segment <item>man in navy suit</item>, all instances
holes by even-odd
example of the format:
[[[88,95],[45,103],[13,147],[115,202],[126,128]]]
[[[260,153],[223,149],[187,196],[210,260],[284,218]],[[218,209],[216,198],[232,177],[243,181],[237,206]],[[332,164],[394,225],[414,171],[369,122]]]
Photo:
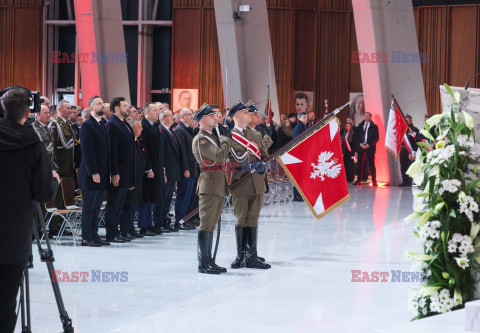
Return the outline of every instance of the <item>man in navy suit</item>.
[[[90,246],[97,247],[103,245],[109,245],[109,243],[100,239],[98,234],[99,214],[104,197],[110,181],[109,158],[109,137],[105,126],[101,122],[105,109],[103,101],[100,97],[95,96],[89,99],[89,106],[91,110],[91,115],[83,124],[80,130],[80,134],[81,148],[84,153],[79,170],[79,185],[83,192],[82,223],[82,246]]]
[[[164,140],[165,167],[167,182],[165,188],[165,196],[161,206],[162,218],[160,227],[163,232],[178,231],[179,229],[171,226],[170,223],[171,222],[168,216],[172,200],[176,182],[182,181],[183,177],[186,178],[190,177],[190,173],[186,159],[179,141],[174,133],[170,128],[173,124],[174,120],[172,111],[165,109],[163,109],[159,114],[161,134],[163,135]]]
[[[367,159],[371,174],[372,178],[372,186],[378,186],[376,179],[375,154],[376,150],[376,144],[379,140],[379,136],[378,127],[371,121],[372,117],[371,113],[367,112],[365,114],[365,120],[360,123],[357,128],[356,135],[356,142],[360,143],[357,148],[358,152],[357,175],[357,179],[352,185],[361,185],[363,177],[365,159]]]
[[[193,131],[190,127],[191,124],[194,119],[192,110],[186,108],[180,109],[180,123],[174,128],[174,133],[178,141],[184,155],[184,159],[187,161],[190,177],[178,181],[177,186],[177,194],[175,202],[175,228],[182,230],[188,230],[193,229],[196,227],[185,224],[180,225],[179,221],[189,213],[189,208],[196,188],[195,181],[198,176],[198,172],[199,168],[192,151]]]
[[[118,234],[118,229],[119,215],[122,209],[128,191],[134,189],[135,185],[135,139],[133,131],[131,127],[126,121],[128,117],[128,109],[129,105],[123,97],[116,97],[111,101],[110,106],[111,110],[114,114],[107,123],[106,125],[110,140],[110,161],[112,180],[109,187],[107,204],[105,210],[105,220],[107,241],[115,243],[122,243],[130,241],[136,237],[124,237]],[[129,226],[122,226],[121,230],[127,230]]]

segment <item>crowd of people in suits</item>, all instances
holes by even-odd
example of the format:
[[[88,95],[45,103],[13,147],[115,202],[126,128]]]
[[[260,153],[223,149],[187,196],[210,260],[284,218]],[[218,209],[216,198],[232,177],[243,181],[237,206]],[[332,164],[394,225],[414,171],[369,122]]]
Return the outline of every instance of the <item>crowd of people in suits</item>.
[[[142,110],[128,104],[125,98],[118,97],[106,104],[98,95],[89,100],[87,109],[71,106],[66,100],[51,108],[48,98],[43,98],[43,104],[32,125],[45,145],[52,169],[58,171],[60,177],[74,177],[83,193],[82,228],[82,246],[96,246],[128,242],[134,239],[166,233],[195,229],[199,221],[198,215],[186,223],[181,223],[183,218],[198,206],[196,191],[199,174],[199,167],[192,150],[192,142],[199,130],[193,109],[183,108],[174,114],[166,103],[147,103]],[[347,181],[359,186],[366,180],[368,172],[372,179],[372,186],[378,186],[376,179],[375,154],[379,138],[378,127],[373,121],[370,113],[366,111],[364,120],[356,127],[352,118],[348,118],[340,133]],[[254,128],[264,136],[268,135],[274,141],[268,150],[270,154],[282,147],[301,134],[315,123],[315,112],[305,110],[309,103],[302,94],[296,97],[296,110],[290,114],[282,113],[278,125],[264,114],[260,116],[260,123]],[[411,117],[407,115],[409,146],[402,145],[400,156],[403,181],[401,186],[411,186],[412,181],[405,173],[413,159],[410,149],[417,150],[416,140],[421,138],[418,129],[413,126]],[[218,137],[227,135],[234,127],[233,119],[220,111],[219,105],[209,105],[217,114],[217,125],[212,132]],[[99,212],[106,199],[105,214],[106,239],[101,239],[98,234]],[[60,188],[55,199],[57,208],[64,208],[62,193]],[[300,194],[295,190],[294,201],[302,201]],[[169,213],[175,194],[174,215]],[[136,214],[138,221],[138,230],[132,225]],[[324,103],[328,114],[328,100]],[[50,227],[55,233],[55,224]]]
[[[185,107],[174,114],[166,103],[147,103],[142,110],[128,104],[125,98],[119,97],[106,103],[97,95],[88,100],[88,108],[82,110],[62,100],[53,108],[44,96],[41,111],[31,122],[47,149],[52,169],[56,169],[61,177],[74,177],[83,197],[82,216],[82,245],[98,247],[112,243],[125,243],[137,238],[194,229],[199,225],[199,215],[195,216],[186,223],[182,223],[182,218],[199,206],[196,191],[199,174],[199,167],[192,150],[192,141],[199,131],[193,110]],[[255,129],[263,135],[269,135],[274,142],[269,149],[271,153],[292,139],[292,127],[283,123],[279,126],[270,123],[264,114]],[[218,137],[226,135],[234,128],[234,120],[222,113],[217,105],[209,105],[217,113],[217,124],[213,132]],[[100,212],[105,201],[104,214],[106,237],[101,239],[98,232]],[[65,208],[62,191],[59,187],[55,204],[58,209]],[[175,194],[174,214],[169,214]],[[138,230],[133,223],[135,214],[138,222]],[[54,233],[56,227],[53,222],[49,230]]]

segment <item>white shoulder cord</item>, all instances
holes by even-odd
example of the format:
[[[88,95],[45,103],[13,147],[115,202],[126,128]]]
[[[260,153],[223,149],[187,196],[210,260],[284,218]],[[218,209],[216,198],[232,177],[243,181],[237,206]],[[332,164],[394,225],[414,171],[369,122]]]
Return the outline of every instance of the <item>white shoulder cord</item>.
[[[53,120],[51,124],[49,125],[52,126],[53,124],[53,122],[55,122],[57,129],[58,135],[62,144],[63,148],[69,150],[73,148],[74,146],[74,139],[70,139],[67,143],[62,130],[61,129],[57,121]]]

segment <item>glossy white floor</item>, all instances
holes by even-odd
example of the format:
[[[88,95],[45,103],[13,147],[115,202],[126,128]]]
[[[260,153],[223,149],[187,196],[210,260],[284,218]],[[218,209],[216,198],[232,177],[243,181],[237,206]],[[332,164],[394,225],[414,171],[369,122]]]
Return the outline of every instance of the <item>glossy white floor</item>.
[[[401,219],[411,212],[413,197],[410,189],[390,188],[350,187],[351,200],[319,222],[315,220],[304,203],[294,203],[265,207],[261,214],[259,236],[259,252],[274,267],[266,271],[246,269],[230,270],[220,276],[197,274],[196,231],[186,231],[100,248],[54,246],[56,269],[67,272],[100,270],[104,272],[128,272],[128,282],[91,282],[92,274],[87,278],[90,282],[61,282],[60,286],[68,313],[72,319],[76,332],[349,332],[373,332],[408,322],[411,316],[407,309],[407,288],[418,283],[391,282],[391,272],[387,282],[352,282],[352,270],[375,271],[410,270],[411,264],[403,259],[403,251],[418,249],[419,245],[413,239],[410,226],[404,226]],[[31,272],[32,316],[34,332],[61,332],[57,309],[45,265],[40,262],[35,250],[35,267]],[[235,257],[234,226],[232,213],[225,212],[217,263],[227,267]]]

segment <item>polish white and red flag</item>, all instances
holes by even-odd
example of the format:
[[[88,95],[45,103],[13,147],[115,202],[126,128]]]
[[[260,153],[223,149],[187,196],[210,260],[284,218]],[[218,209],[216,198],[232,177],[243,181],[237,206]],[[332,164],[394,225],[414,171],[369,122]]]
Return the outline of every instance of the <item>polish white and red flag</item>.
[[[328,123],[327,123],[287,151],[277,159],[317,219],[322,218],[350,199],[349,195],[343,158],[339,130],[339,126],[336,118],[334,118]]]
[[[408,128],[408,125],[404,117],[402,112],[398,106],[396,102],[395,98],[392,99],[387,127],[385,139],[385,145],[386,149],[392,153],[397,161],[400,153],[402,141],[406,136],[406,132]]]

